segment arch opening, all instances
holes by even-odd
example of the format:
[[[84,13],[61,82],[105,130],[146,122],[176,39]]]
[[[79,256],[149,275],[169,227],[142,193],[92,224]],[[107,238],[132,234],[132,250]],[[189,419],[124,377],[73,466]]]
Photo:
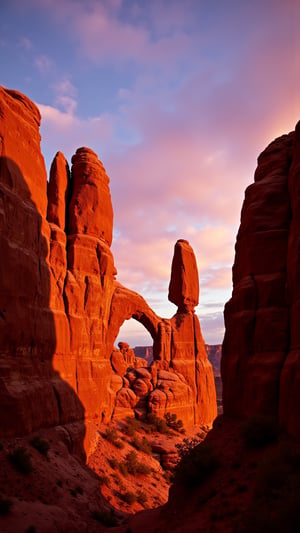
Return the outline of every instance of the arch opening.
[[[124,321],[120,328],[114,344],[118,346],[119,342],[127,342],[134,351],[136,356],[147,360],[149,365],[153,360],[153,339],[150,333],[145,325],[139,320],[133,316],[131,318]]]

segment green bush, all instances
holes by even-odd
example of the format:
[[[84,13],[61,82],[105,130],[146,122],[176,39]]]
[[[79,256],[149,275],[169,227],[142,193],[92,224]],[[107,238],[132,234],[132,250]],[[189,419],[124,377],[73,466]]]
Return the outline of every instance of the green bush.
[[[1,495],[0,498],[0,515],[6,515],[8,514],[13,503],[12,501],[6,498],[3,498]]]
[[[165,420],[158,417],[153,413],[149,413],[148,416],[148,423],[153,427],[154,431],[156,431],[160,433],[165,434],[169,433],[169,429]]]
[[[124,443],[119,439],[117,430],[115,429],[117,428],[107,428],[105,433],[104,436],[108,441],[109,442],[119,449],[123,449],[124,447]]]
[[[185,433],[185,431],[183,427],[183,421],[179,419],[178,421],[176,413],[171,414],[170,412],[169,412],[164,415],[164,416],[167,426],[174,430],[174,431],[182,433]]]
[[[120,462],[118,466],[119,466],[119,470],[121,474],[125,477],[129,476],[128,475],[128,470],[126,462]]]
[[[134,436],[136,431],[140,430],[141,426],[141,422],[138,420],[134,418],[128,417],[126,417],[126,425],[123,427],[122,432],[131,437],[133,437]]]
[[[136,498],[138,502],[141,505],[145,507],[147,503],[148,499],[146,493],[140,490],[138,490],[136,494]]]
[[[83,488],[81,486],[77,486],[74,488],[70,489],[70,492],[73,497],[77,497],[77,493],[78,494],[82,495],[83,493]]]
[[[31,457],[25,447],[21,446],[16,448],[13,451],[9,453],[9,460],[14,467],[21,473],[26,474],[26,475],[32,472],[33,468],[32,462],[31,461]]]
[[[134,437],[131,443],[136,449],[150,455],[152,454],[152,449],[151,445],[148,440],[144,437],[141,440],[136,437]]]
[[[132,505],[137,499],[136,495],[132,492],[130,491],[126,491],[122,496],[122,498],[127,504]]]
[[[184,438],[181,444],[175,444],[176,449],[177,447],[179,458],[181,459],[190,452],[190,451],[201,443],[201,442],[202,441],[195,437],[190,437],[192,438]]]
[[[180,462],[175,466],[174,479],[188,488],[198,486],[215,471],[219,464],[218,459],[213,449],[207,444],[201,443],[196,446],[191,448],[184,452],[181,452],[182,457]]]
[[[116,458],[110,458],[112,459],[107,459],[108,462],[112,469],[116,469],[118,466],[118,462]]]
[[[48,441],[38,436],[36,436],[32,438],[30,442],[31,446],[35,448],[41,454],[46,456],[49,450],[50,446]]]
[[[100,485],[101,485],[105,484],[108,488],[110,485],[110,480],[108,476],[104,475],[99,475],[98,478]]]
[[[138,459],[136,452],[132,451],[126,455],[126,464],[128,472],[129,473],[133,475],[138,474],[143,475],[147,475],[151,472],[151,468],[144,464],[139,462]]]
[[[103,524],[104,526],[109,527],[113,527],[118,525],[118,521],[115,515],[111,509],[111,511],[107,511],[103,510],[104,511],[93,511],[91,517],[95,520]]]
[[[277,424],[274,418],[262,415],[255,415],[246,419],[242,424],[240,428],[240,434],[245,443],[248,447],[257,448],[263,447],[267,445],[276,441],[278,436],[278,429]]]

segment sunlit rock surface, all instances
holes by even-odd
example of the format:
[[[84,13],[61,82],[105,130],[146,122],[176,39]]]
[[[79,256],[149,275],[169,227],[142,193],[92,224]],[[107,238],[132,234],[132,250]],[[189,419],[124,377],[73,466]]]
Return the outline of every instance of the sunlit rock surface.
[[[170,298],[179,308],[172,320],[158,317],[141,296],[118,283],[111,247],[113,224],[113,213],[108,177],[96,154],[90,148],[80,147],[73,157],[71,172],[63,154],[58,151],[52,163],[48,185],[44,161],[40,149],[40,112],[28,98],[19,93],[0,88],[0,155],[0,243],[1,263],[0,292],[1,298],[0,321],[0,419],[1,435],[12,436],[24,435],[35,429],[60,425],[69,426],[74,449],[79,448],[85,433],[85,450],[89,454],[97,424],[130,414],[143,417],[150,411],[162,416],[167,412],[174,412],[187,424],[211,424],[216,414],[215,391],[211,366],[207,359],[198,319],[194,312],[199,296],[198,272],[193,251],[186,240],[176,242],[170,285]],[[123,322],[132,317],[141,322],[153,338],[154,362],[147,370],[125,342],[116,350],[114,343]]]

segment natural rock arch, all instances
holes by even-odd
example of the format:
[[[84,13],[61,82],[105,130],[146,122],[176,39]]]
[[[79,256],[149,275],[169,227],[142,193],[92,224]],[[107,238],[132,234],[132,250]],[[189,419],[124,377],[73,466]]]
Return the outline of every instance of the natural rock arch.
[[[116,287],[112,296],[108,326],[107,337],[107,346],[108,354],[112,351],[113,345],[121,327],[125,321],[133,318],[142,324],[151,336],[154,344],[156,343],[159,330],[159,324],[162,320],[149,306],[142,296],[131,290],[126,288],[120,284],[116,283]]]

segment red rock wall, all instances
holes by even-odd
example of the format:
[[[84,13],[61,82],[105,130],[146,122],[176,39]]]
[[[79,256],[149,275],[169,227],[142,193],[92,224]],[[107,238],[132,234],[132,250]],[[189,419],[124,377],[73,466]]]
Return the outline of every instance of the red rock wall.
[[[0,88],[0,137],[1,141],[0,166],[0,248],[1,252],[0,271],[0,380],[1,434],[7,436],[24,434],[43,426],[53,426],[63,422],[64,405],[68,404],[68,422],[84,419],[84,409],[73,390],[54,370],[52,362],[57,340],[55,318],[50,306],[52,280],[49,258],[50,227],[46,221],[47,201],[47,180],[44,162],[40,150],[40,138],[39,131],[40,115],[36,107],[24,96],[14,91],[6,91]]]
[[[48,185],[44,162],[40,150],[39,111],[24,95],[0,88],[0,156],[0,249],[1,253],[0,314],[0,420],[2,435],[22,435],[40,427],[71,424],[75,440],[87,430],[86,450],[90,449],[93,427],[100,421],[109,421],[112,416],[125,416],[135,408],[141,412],[151,410],[163,416],[166,411],[175,412],[187,423],[211,424],[216,412],[212,370],[206,356],[199,323],[193,311],[199,296],[198,272],[193,252],[187,241],[178,241],[175,248],[170,287],[170,297],[178,307],[178,312],[171,320],[158,317],[141,296],[125,288],[115,280],[116,272],[110,247],[112,239],[113,214],[108,177],[96,154],[88,148],[80,148],[73,157],[71,173],[64,155],[58,151],[52,163]],[[138,358],[134,359],[135,372],[127,370],[133,364],[114,348],[114,341],[123,322],[132,317],[141,322],[153,337],[155,361],[150,369],[141,369]],[[156,390],[161,401],[155,403],[151,394]]]
[[[279,418],[280,424],[295,436],[300,435],[300,375],[299,356],[300,340],[298,323],[300,318],[299,298],[300,294],[299,272],[300,252],[299,199],[300,185],[300,129],[298,124],[295,131],[273,141],[259,157],[253,185],[247,188],[241,215],[241,222],[237,237],[235,261],[233,268],[233,291],[231,300],[225,306],[225,333],[221,366],[224,389],[223,394],[224,412],[231,415],[242,416],[257,413],[263,413]]]

